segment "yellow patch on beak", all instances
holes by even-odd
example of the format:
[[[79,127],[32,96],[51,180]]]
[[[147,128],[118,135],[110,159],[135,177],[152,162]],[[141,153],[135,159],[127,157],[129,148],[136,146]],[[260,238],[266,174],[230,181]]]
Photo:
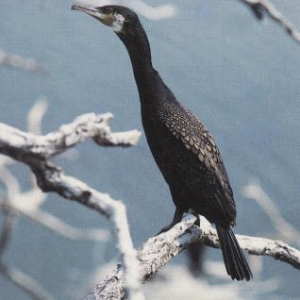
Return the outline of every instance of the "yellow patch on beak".
[[[114,23],[116,20],[114,16],[115,15],[110,14],[106,15],[103,14],[103,16],[102,14],[100,18],[99,16],[99,20],[105,25],[110,26],[108,27],[113,27]]]

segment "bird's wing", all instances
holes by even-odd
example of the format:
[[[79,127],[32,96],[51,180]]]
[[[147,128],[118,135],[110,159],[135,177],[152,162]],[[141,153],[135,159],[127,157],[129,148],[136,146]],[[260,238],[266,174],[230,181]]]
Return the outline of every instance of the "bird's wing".
[[[177,139],[181,140],[185,147],[196,155],[201,163],[205,166],[206,171],[211,173],[211,175],[219,188],[217,197],[225,197],[229,206],[225,205],[229,210],[224,207],[224,203],[221,199],[218,201],[223,210],[227,211],[227,213],[235,215],[235,206],[232,189],[231,188],[226,170],[220,153],[213,138],[203,123],[191,112],[183,106],[180,105],[176,114],[174,108],[172,108],[172,114],[177,121],[172,120],[173,116],[167,119],[166,124],[168,129]],[[184,113],[181,112],[183,108]]]

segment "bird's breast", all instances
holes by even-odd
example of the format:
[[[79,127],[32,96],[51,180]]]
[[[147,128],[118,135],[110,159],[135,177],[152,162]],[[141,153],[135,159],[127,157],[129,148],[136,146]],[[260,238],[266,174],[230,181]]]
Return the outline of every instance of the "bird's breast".
[[[153,112],[144,112],[142,115],[143,126],[149,147],[156,162],[167,182],[170,184],[170,180],[177,174],[183,174],[191,171],[189,166],[195,167],[199,162],[196,154],[190,153],[190,151],[182,141],[180,133],[173,130],[168,126],[168,121],[167,112]]]

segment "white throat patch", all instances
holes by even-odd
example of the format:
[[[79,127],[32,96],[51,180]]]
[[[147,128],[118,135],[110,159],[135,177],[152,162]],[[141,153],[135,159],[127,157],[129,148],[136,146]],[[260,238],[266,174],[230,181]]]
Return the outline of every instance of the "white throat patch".
[[[125,19],[121,14],[116,14],[114,15],[115,19],[115,20],[112,25],[112,29],[116,32],[118,32],[122,31]]]

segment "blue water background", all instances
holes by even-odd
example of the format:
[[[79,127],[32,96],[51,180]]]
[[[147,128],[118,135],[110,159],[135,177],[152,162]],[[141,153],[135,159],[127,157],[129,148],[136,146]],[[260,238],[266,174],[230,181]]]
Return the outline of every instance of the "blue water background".
[[[178,15],[171,19],[151,21],[141,17],[152,47],[153,64],[181,102],[201,118],[216,139],[223,156],[235,195],[238,212],[236,233],[266,237],[276,237],[276,233],[265,213],[253,202],[242,196],[242,189],[251,177],[257,177],[261,182],[263,188],[278,206],[283,216],[296,228],[300,229],[300,91],[300,45],[294,41],[276,24],[269,20],[257,22],[248,8],[237,1],[196,0],[171,1],[178,9]],[[0,68],[0,121],[21,129],[26,129],[26,114],[39,96],[46,96],[49,101],[49,108],[43,122],[43,133],[57,129],[61,124],[70,122],[78,115],[89,112],[101,113],[110,112],[114,115],[112,126],[115,131],[135,129],[142,131],[138,95],[127,52],[119,40],[111,31],[84,14],[70,10],[72,1],[12,1],[0,1],[0,46],[3,50],[34,58],[51,73],[48,77],[8,68]],[[127,149],[101,148],[90,142],[77,146],[78,159],[74,161],[61,158],[55,160],[69,174],[75,176],[101,191],[106,192],[116,199],[121,199],[126,203],[134,243],[138,247],[170,221],[175,210],[168,189],[156,166],[143,136],[137,147]],[[5,259],[8,264],[19,268],[37,280],[58,299],[74,299],[70,291],[88,280],[87,275],[100,264],[104,263],[115,255],[113,241],[101,245],[90,242],[72,242],[49,232],[24,218],[20,218]],[[95,213],[77,204],[66,201],[51,193],[43,208],[77,227],[109,227],[110,223]],[[265,295],[260,299],[297,299],[300,294],[299,272],[288,265],[265,257],[263,279],[279,277],[282,287],[272,295]],[[281,1],[272,2],[300,29],[300,4],[299,0]],[[17,288],[0,276],[0,299],[30,299]],[[28,169],[24,167],[15,168],[25,189],[28,185]],[[215,252],[207,254],[212,259],[221,253]],[[162,1],[148,1],[152,5],[162,4]],[[176,263],[185,262],[179,258]]]

